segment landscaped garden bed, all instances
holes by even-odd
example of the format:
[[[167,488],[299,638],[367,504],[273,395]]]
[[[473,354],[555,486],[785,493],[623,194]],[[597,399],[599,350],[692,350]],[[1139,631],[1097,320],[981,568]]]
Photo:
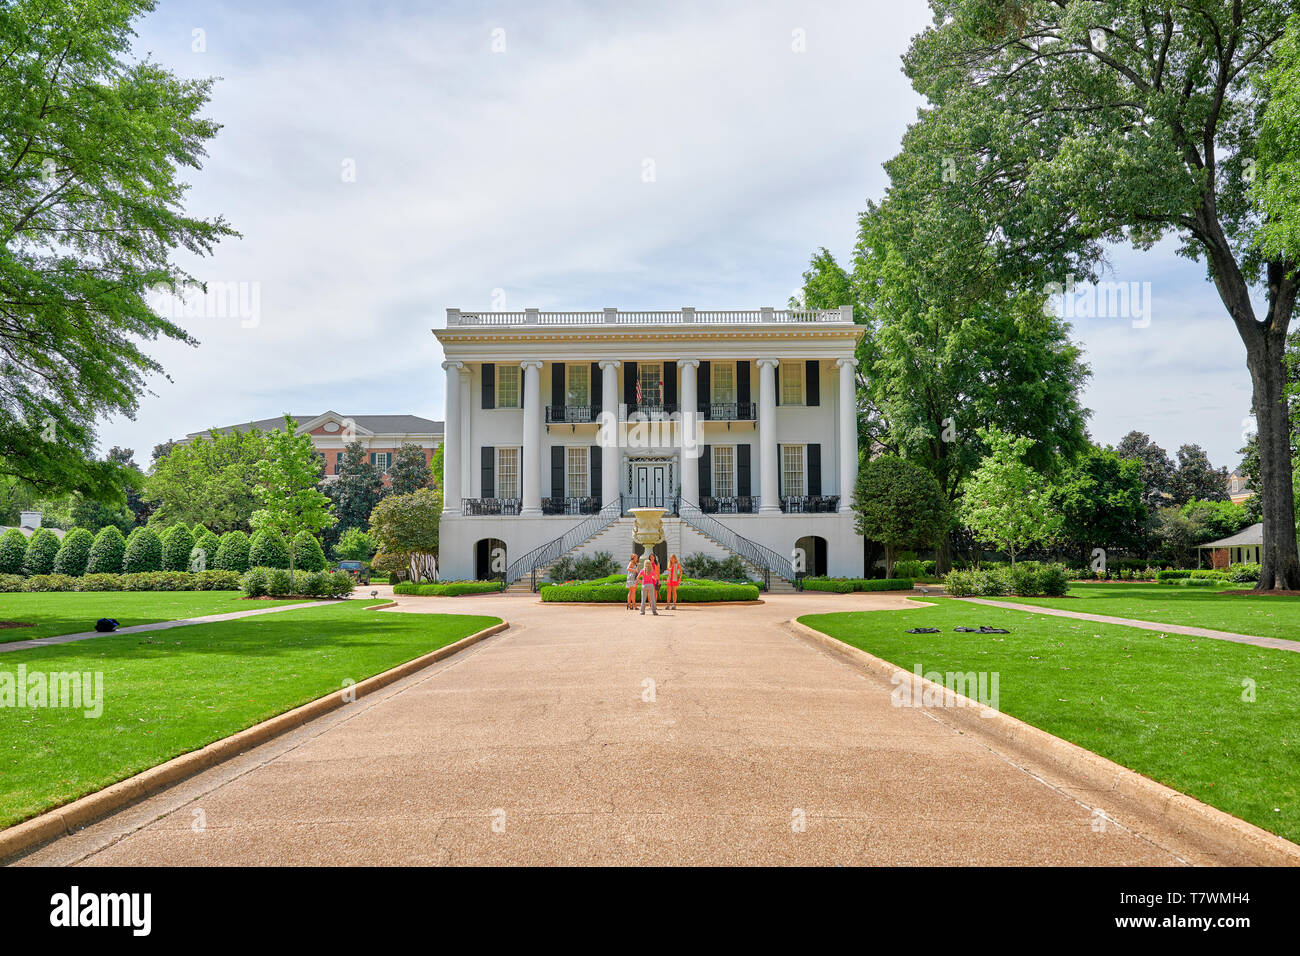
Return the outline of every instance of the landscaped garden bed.
[[[1289,839],[1300,840],[1300,739],[1293,716],[1300,711],[1300,654],[1289,651],[948,601],[913,609],[807,615],[799,621],[907,670],[999,674],[999,710]],[[1241,600],[1162,587],[1172,598],[1210,611],[1216,601],[1228,614]],[[1009,635],[954,633],[956,626],[1005,627]],[[1089,611],[1115,614],[1111,599],[1096,598]],[[1284,602],[1300,613],[1300,600],[1279,599],[1259,603],[1276,608]],[[907,634],[908,628],[939,627],[937,634]],[[1097,584],[1094,590],[1114,593],[1115,589]],[[1202,618],[1186,622],[1212,625]]]
[[[458,596],[502,592],[505,584],[499,580],[459,581],[437,582],[419,584],[406,582],[393,585],[394,594],[412,596],[454,597]]]
[[[628,590],[625,575],[617,574],[594,580],[541,585],[540,592],[542,601],[550,603],[564,602],[577,603],[613,603],[626,602]],[[758,585],[722,582],[695,578],[683,578],[677,593],[680,603],[741,602],[759,600]],[[667,588],[662,583],[658,590],[658,602],[666,602]],[[641,588],[638,586],[634,599],[639,602]]]
[[[881,591],[908,591],[913,589],[915,581],[911,578],[877,579],[805,577],[799,581],[801,589],[837,593],[868,592]]]

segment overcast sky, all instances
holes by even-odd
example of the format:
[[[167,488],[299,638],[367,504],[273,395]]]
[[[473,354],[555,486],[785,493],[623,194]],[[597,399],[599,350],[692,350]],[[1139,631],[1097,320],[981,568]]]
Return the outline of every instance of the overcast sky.
[[[145,465],[153,444],[204,428],[293,412],[444,414],[441,350],[429,329],[445,323],[445,308],[490,308],[496,295],[508,309],[754,308],[785,305],[814,249],[824,245],[848,263],[860,209],[885,188],[881,163],[893,155],[919,103],[900,70],[900,55],[928,18],[923,0],[647,3],[309,3],[298,9],[256,2],[166,1],[140,25],[136,48],[184,76],[220,76],[208,113],[224,125],[203,171],[190,175],[193,214],[224,214],[242,234],[190,269],[208,281],[245,284],[245,314],[184,320],[201,345],[154,344],[170,378],[155,378],[135,420],[111,420],[101,427],[101,447],[131,446]],[[1201,443],[1215,464],[1236,465],[1250,394],[1243,349],[1201,265],[1176,258],[1172,245],[1149,252],[1115,250],[1113,281],[1151,285],[1150,320],[1076,318],[1075,329],[1095,373],[1085,395],[1095,439],[1112,444],[1133,427],[1148,432],[1171,453],[1183,442]]]

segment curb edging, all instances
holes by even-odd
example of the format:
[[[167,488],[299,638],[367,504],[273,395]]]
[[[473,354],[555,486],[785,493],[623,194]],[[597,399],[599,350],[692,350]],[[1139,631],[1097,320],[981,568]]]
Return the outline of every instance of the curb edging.
[[[1181,829],[1238,852],[1249,865],[1300,866],[1300,845],[1169,787],[1087,749],[988,706],[955,693],[925,678],[919,678],[921,687],[963,702],[957,707],[924,708],[928,714],[941,710],[950,726],[999,739],[1050,763],[1058,770],[1082,778],[1095,787],[1121,794]],[[918,681],[916,674],[793,619],[788,624],[798,634],[895,684],[903,681],[914,688]]]
[[[344,700],[341,692],[337,690],[191,752],[186,753],[80,798],[0,831],[0,865],[35,847],[76,831],[146,797],[352,702]],[[346,687],[359,699],[508,628],[510,623],[503,621],[433,651]]]

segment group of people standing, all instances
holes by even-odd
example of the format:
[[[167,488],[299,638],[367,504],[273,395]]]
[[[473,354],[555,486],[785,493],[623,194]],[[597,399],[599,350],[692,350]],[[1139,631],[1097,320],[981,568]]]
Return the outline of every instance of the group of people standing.
[[[661,578],[661,570],[657,560],[651,551],[640,559],[634,552],[628,561],[626,582],[628,588],[627,609],[635,610],[637,586],[641,587],[640,612],[645,615],[647,599],[652,613],[657,616],[657,594]],[[684,574],[681,563],[675,554],[669,556],[666,574],[666,595],[665,608],[670,609],[676,608],[678,586]]]

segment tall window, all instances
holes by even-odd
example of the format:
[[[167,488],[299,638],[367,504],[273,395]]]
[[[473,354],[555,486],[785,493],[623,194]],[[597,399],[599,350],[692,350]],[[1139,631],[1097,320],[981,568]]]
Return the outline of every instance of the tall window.
[[[715,403],[732,403],[736,401],[736,367],[734,362],[711,362],[711,388],[712,392],[711,401]]]
[[[641,387],[641,400],[642,404],[657,405],[662,402],[662,363],[640,362],[638,366],[638,374]]]
[[[514,447],[498,447],[496,451],[497,458],[496,465],[496,491],[498,498],[509,499],[519,498],[519,449]]]
[[[342,450],[335,453],[335,467],[334,472],[336,475],[341,471],[344,460],[345,454]]]
[[[782,479],[782,491],[785,496],[800,497],[805,494],[804,469],[804,453],[805,449],[803,445],[781,445]]]
[[[715,496],[722,497],[728,497],[736,495],[735,454],[734,446],[714,445],[713,450],[712,470],[713,476],[713,488]]]
[[[518,408],[520,393],[520,376],[521,370],[520,366],[501,363],[496,366],[496,407],[501,408]]]
[[[568,363],[566,367],[567,381],[567,404],[571,406],[585,406],[589,404],[590,390],[590,366],[585,363]]]
[[[804,403],[804,364],[800,362],[784,362],[780,362],[781,389],[781,403],[787,405],[799,405]]]
[[[567,467],[568,493],[569,497],[585,497],[589,495],[588,472],[588,457],[589,451],[586,446],[572,446],[567,448]]]
[[[387,471],[391,463],[391,452],[379,452],[373,454],[374,464],[378,467],[380,471]]]

